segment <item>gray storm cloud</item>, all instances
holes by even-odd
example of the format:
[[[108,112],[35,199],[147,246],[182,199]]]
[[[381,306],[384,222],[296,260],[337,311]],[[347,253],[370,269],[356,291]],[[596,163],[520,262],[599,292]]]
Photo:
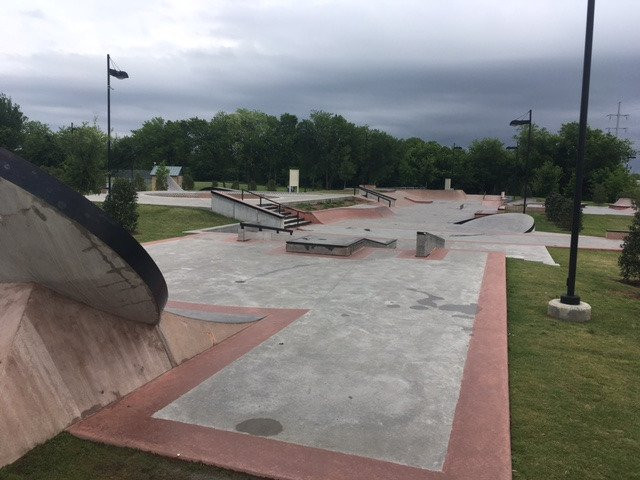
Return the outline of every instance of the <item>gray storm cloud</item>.
[[[119,66],[129,72],[131,79],[113,82],[112,119],[116,133],[125,134],[156,115],[169,119],[212,116],[218,111],[251,108],[277,115],[286,112],[305,117],[315,109],[339,113],[356,123],[383,129],[398,137],[415,137],[465,145],[475,138],[497,137],[508,143],[513,133],[508,121],[533,107],[535,123],[552,130],[578,117],[586,2],[462,1],[449,2],[259,2],[141,2],[124,14],[115,3],[112,13],[103,12],[92,2],[78,12],[71,3],[59,2],[55,11],[45,3],[31,2],[7,13],[19,26],[0,34],[1,48],[0,90],[12,97],[29,117],[56,126],[96,119],[104,128],[106,111],[105,56],[109,48]],[[639,37],[631,18],[640,11],[640,5],[625,0],[598,4],[589,123],[600,129],[611,125],[605,114],[614,112],[619,99],[631,117],[626,123],[628,139],[640,140],[640,53],[628,45]],[[112,37],[101,31],[113,25]],[[623,46],[617,42],[629,30]]]

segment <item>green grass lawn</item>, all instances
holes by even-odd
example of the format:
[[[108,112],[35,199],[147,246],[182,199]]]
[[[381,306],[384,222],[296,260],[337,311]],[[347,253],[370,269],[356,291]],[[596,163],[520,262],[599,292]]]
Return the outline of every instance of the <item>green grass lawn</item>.
[[[573,479],[577,480],[614,479],[640,479],[640,288],[620,283],[617,263],[618,253],[583,251],[579,254],[577,293],[592,306],[593,320],[587,324],[571,324],[557,321],[546,316],[546,302],[564,292],[569,249],[549,249],[561,268],[512,259],[508,259],[509,354],[513,466],[515,479]]]
[[[313,203],[307,202],[296,204],[291,205],[299,210],[308,211],[314,211],[328,209],[332,208],[345,207],[352,206],[360,203],[357,199],[353,198],[347,198],[343,199],[339,199]]]
[[[249,480],[257,477],[240,474],[205,465],[164,458],[131,449],[107,446],[81,440],[66,433],[62,433],[51,440],[37,447],[16,462],[0,470],[0,480]]]
[[[204,209],[180,207],[149,205],[138,205],[139,216],[137,233],[133,236],[140,242],[145,242],[174,237],[182,236],[184,231],[217,226],[232,223],[237,223],[237,221],[212,212]]]
[[[583,228],[581,235],[605,237],[606,230],[628,230],[633,220],[633,216],[611,215],[597,215],[585,214],[583,217]],[[535,219],[535,230],[545,232],[570,233],[568,230],[561,229],[547,219],[544,213],[528,213]]]

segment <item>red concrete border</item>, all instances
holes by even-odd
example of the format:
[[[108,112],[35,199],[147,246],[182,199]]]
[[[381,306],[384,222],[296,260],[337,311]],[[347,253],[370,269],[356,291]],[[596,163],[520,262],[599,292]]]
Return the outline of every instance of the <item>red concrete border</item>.
[[[183,302],[172,302],[172,306],[232,312],[258,310],[269,313],[268,317],[160,377],[94,415],[70,427],[69,431],[78,437],[120,446],[133,447],[170,457],[202,462],[234,470],[271,478],[297,480],[331,479],[336,480],[368,480],[375,478],[402,480],[509,480],[511,476],[507,356],[506,267],[504,254],[489,253],[478,303],[478,313],[475,320],[446,458],[442,473],[367,458],[297,445],[276,440],[153,418],[154,413],[232,362],[304,314],[306,310],[260,309],[246,309],[242,307],[198,306]]]

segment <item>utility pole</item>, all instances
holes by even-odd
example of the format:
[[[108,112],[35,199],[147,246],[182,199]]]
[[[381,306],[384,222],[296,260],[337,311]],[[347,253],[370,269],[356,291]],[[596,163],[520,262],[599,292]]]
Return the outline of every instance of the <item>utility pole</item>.
[[[622,128],[619,126],[620,122],[620,118],[628,119],[630,115],[626,114],[622,114],[620,113],[621,107],[621,102],[618,102],[617,114],[608,114],[607,117],[611,120],[614,116],[616,119],[616,124],[615,128],[607,128],[607,132],[611,132],[613,129],[615,133],[615,137],[618,137],[619,130],[622,130],[626,132],[627,128],[626,127],[622,127]]]

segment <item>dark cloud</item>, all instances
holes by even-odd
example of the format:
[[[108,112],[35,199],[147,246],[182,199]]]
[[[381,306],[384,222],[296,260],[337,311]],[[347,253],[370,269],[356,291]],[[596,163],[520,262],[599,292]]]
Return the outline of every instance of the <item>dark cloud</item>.
[[[451,7],[440,6],[427,17],[419,15],[420,2],[400,14],[391,2],[375,8],[356,2],[336,2],[325,8],[322,2],[302,7],[294,3],[218,2],[215,9],[197,11],[200,32],[214,39],[210,45],[188,46],[200,37],[188,41],[168,34],[152,46],[123,48],[114,58],[132,78],[122,81],[113,80],[112,124],[118,134],[125,134],[156,115],[169,119],[213,116],[216,112],[247,108],[278,115],[287,111],[303,118],[316,109],[342,114],[353,122],[379,128],[399,137],[416,136],[449,144],[467,145],[475,138],[496,137],[509,144],[514,133],[508,122],[533,108],[535,123],[555,132],[561,124],[578,118],[582,69],[584,14],[576,15],[563,3],[555,17],[545,17],[544,7],[529,31],[521,31],[526,19],[501,17],[489,9],[470,12],[466,2],[454,1]],[[105,55],[61,53],[44,49],[36,54],[11,54],[10,59],[15,68],[0,71],[0,89],[18,102],[29,117],[57,126],[96,119],[104,127],[106,123]],[[604,31],[596,31],[589,120],[592,126],[603,129],[611,125],[605,114],[614,113],[619,99],[632,118],[625,122],[628,139],[640,140],[640,100],[634,97],[640,82],[640,53],[631,48],[617,48],[615,38],[610,38],[615,19],[612,7],[601,14]],[[168,22],[183,18],[166,5],[161,6]],[[144,41],[154,25],[141,27],[136,42]],[[527,8],[528,2],[515,2],[520,9]],[[583,7],[582,2],[570,2],[572,7]]]

